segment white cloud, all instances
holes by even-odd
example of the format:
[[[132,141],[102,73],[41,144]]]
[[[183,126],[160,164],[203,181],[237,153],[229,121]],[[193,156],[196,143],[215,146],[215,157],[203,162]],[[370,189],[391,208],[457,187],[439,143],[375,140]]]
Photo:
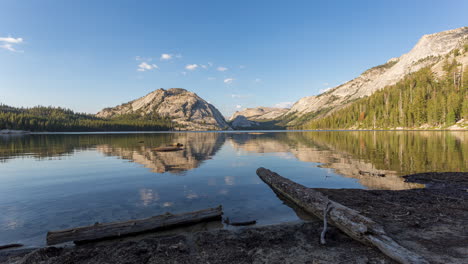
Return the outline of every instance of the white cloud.
[[[14,44],[18,44],[23,42],[23,38],[19,38],[5,37],[0,37],[0,42],[10,43]]]
[[[207,69],[209,67],[206,65],[200,65],[203,69]]]
[[[220,66],[220,67],[217,68],[217,70],[223,72],[228,70],[228,68]]]
[[[164,54],[161,54],[160,60],[171,60],[173,56],[172,54],[162,53]]]
[[[238,109],[241,109],[243,107],[240,105],[236,105],[237,110]]]
[[[230,97],[234,99],[239,98],[247,98],[253,96],[252,94],[231,94]]]
[[[295,103],[293,102],[281,102],[276,104],[275,103],[275,107],[284,108],[289,108]]]
[[[209,67],[212,67],[213,65],[213,63],[211,62],[209,62],[207,63]]]
[[[15,49],[13,44],[19,44],[23,43],[23,38],[4,37],[0,37],[0,48],[3,49],[13,52],[19,52],[19,51]]]
[[[192,70],[192,71],[196,69],[197,67],[198,69],[198,65],[196,64],[189,64],[188,66],[187,64],[185,68],[188,70]]]
[[[147,71],[149,71],[154,69],[158,69],[159,67],[157,65],[153,64],[149,64],[146,62],[142,62],[142,63],[138,65],[138,69],[137,70],[142,72]]]
[[[224,78],[224,83],[229,84],[230,84],[236,79],[232,78],[226,78],[225,80]]]

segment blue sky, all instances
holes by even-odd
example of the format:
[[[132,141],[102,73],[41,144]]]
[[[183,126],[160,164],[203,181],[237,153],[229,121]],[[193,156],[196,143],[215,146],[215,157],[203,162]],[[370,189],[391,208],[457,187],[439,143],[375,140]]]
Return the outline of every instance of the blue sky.
[[[390,58],[408,52],[422,35],[456,28],[468,25],[468,1],[311,1],[214,1],[156,1],[28,0],[0,0],[0,103],[16,106],[52,105],[70,108],[76,111],[94,113],[104,107],[112,106],[132,100],[159,88],[181,87],[193,91],[216,106],[225,116],[245,107],[285,105],[304,96],[314,95],[327,88],[338,85],[355,77],[368,68],[384,63]]]

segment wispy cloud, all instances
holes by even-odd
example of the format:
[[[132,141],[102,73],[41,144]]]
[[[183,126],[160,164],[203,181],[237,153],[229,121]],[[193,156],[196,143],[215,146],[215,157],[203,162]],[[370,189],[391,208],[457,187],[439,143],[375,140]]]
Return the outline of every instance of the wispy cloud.
[[[136,56],[135,59],[137,61],[145,61],[149,62],[153,60],[154,59],[150,57],[146,57]]]
[[[0,48],[3,49],[13,52],[21,52],[23,51],[18,51],[14,46],[15,44],[19,44],[23,43],[23,38],[15,38],[8,36],[10,37],[0,37]]]
[[[239,98],[247,98],[253,96],[250,94],[231,94],[230,97],[234,99]]]
[[[240,65],[239,68],[241,69],[245,69],[247,67],[244,65]]]
[[[185,68],[188,70],[191,70],[192,71],[198,68],[199,66],[196,64],[189,64],[188,66],[187,64]]]
[[[170,60],[174,57],[173,56],[172,54],[164,53],[162,54],[161,55],[160,60],[164,61],[164,60],[168,61],[166,60]]]
[[[214,80],[217,78],[213,77],[208,77],[207,80],[211,80],[209,81]]]
[[[228,70],[228,68],[221,66],[217,68],[217,70],[223,72]]]
[[[0,44],[0,48],[4,49],[14,52],[18,51],[14,48],[13,48],[12,44],[6,43],[1,45]]]
[[[291,106],[295,103],[293,102],[282,102],[275,104],[275,107],[284,108],[291,108]]]
[[[138,67],[137,71],[146,72],[144,71],[149,71],[154,69],[158,69],[159,67],[155,64],[148,64],[147,62],[143,62],[139,64]]]
[[[257,78],[253,81],[256,83],[259,83],[263,81],[261,80],[263,79]]]
[[[240,105],[236,105],[237,110],[238,109],[241,109],[243,107]]]
[[[236,79],[232,78],[226,78],[225,80],[224,78],[224,83],[229,84],[230,84]]]

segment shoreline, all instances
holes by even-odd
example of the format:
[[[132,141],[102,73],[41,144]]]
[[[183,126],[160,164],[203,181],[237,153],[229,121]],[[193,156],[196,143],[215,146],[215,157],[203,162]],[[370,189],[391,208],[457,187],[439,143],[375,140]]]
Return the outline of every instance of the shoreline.
[[[253,133],[257,132],[270,133],[293,132],[334,132],[332,131],[341,132],[464,132],[468,131],[468,128],[464,129],[327,129],[305,130],[286,130],[288,129],[282,130],[203,130],[199,131],[195,130],[191,131],[170,131],[172,130],[164,131],[108,131],[70,132],[37,132],[23,131],[20,133],[3,133],[2,134],[0,130],[0,135],[67,135],[86,134],[90,135],[97,134],[148,134],[181,133]]]
[[[124,260],[128,263],[161,263],[172,263],[176,261],[180,263],[250,263],[254,262],[305,263],[313,259],[320,263],[337,263],[349,261],[368,263],[395,263],[376,249],[362,244],[352,239],[336,228],[331,226],[327,232],[327,245],[320,245],[319,238],[323,225],[321,221],[306,214],[299,209],[291,206],[296,213],[304,222],[285,223],[267,226],[238,228],[232,230],[220,229],[178,233],[159,236],[155,233],[140,237],[111,240],[70,247],[48,247],[37,249],[20,249],[0,252],[0,263],[113,263]],[[405,176],[408,181],[425,184],[427,188],[397,191],[346,189],[317,189],[332,199],[358,211],[383,225],[386,231],[399,243],[419,253],[433,263],[468,263],[468,242],[464,236],[464,227],[468,225],[468,172],[453,172],[451,173],[423,173]]]

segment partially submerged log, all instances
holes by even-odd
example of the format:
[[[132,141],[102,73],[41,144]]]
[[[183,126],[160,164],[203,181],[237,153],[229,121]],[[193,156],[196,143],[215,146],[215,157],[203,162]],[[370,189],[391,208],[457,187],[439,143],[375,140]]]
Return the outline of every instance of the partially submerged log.
[[[8,249],[12,248],[23,247],[23,244],[15,243],[13,244],[0,245],[0,250]]]
[[[184,145],[181,143],[172,143],[167,146],[179,147],[182,147]]]
[[[76,243],[81,243],[91,241],[100,240],[143,233],[146,232],[166,229],[181,226],[193,224],[205,221],[217,219],[221,219],[222,215],[222,206],[192,212],[173,215],[174,214],[167,213],[163,215],[154,216],[149,218],[101,224],[97,223],[94,225],[74,228],[56,231],[49,231],[47,234],[47,244],[52,245],[72,241]]]
[[[160,147],[152,149],[155,151],[161,152],[178,151],[182,150],[182,148],[175,146],[170,146],[166,147]]]
[[[235,226],[245,226],[254,225],[258,222],[256,220],[246,221],[230,221],[229,217],[228,219],[227,217],[224,221],[225,224]]]
[[[328,219],[330,223],[338,228],[353,238],[363,243],[377,247],[382,252],[391,258],[401,263],[410,264],[428,263],[424,258],[409,250],[401,246],[386,234],[382,226],[371,219],[359,214],[359,212],[331,200],[319,191],[308,188],[283,177],[274,172],[264,168],[258,168],[257,175],[275,191],[279,193],[307,212],[312,214],[323,220],[323,213],[329,205]]]

